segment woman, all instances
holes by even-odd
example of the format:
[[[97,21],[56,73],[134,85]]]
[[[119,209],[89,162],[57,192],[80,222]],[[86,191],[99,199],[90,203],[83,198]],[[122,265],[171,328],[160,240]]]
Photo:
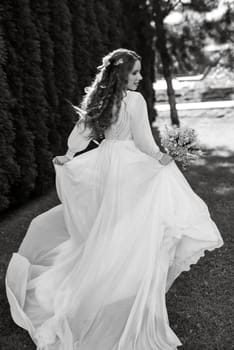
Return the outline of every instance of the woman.
[[[39,350],[175,350],[181,343],[169,325],[165,300],[165,294],[180,273],[188,270],[205,252],[223,246],[223,241],[215,224],[211,219],[206,205],[193,191],[171,157],[161,152],[153,139],[148,119],[146,102],[141,94],[135,91],[141,79],[141,59],[134,51],[118,49],[105,56],[94,81],[86,93],[78,111],[81,116],[68,138],[68,150],[65,156],[59,156],[54,159],[57,191],[62,204],[36,217],[32,222],[18,252],[14,253],[8,268],[6,280],[7,293],[13,319],[20,326],[27,329]],[[98,147],[73,159],[74,154],[86,148],[89,142],[104,134],[105,138]]]

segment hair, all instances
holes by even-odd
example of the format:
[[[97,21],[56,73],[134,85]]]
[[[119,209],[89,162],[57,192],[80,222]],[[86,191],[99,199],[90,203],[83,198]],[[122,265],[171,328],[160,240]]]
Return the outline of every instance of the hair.
[[[104,131],[117,121],[122,99],[126,94],[126,85],[128,81],[128,75],[133,68],[134,65],[137,60],[141,61],[141,57],[135,52],[127,49],[120,48],[105,55],[102,60],[102,65],[97,67],[98,72],[90,86],[85,88],[85,94],[81,102],[80,107],[76,108],[79,115],[82,116],[77,123],[84,122],[84,126],[89,128],[91,130],[89,137],[94,139],[98,139],[104,137]]]

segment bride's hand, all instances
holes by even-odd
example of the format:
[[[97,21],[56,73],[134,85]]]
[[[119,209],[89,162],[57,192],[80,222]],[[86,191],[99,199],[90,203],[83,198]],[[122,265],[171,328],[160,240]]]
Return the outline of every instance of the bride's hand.
[[[173,159],[171,156],[165,153],[163,153],[163,155],[160,160],[159,159],[160,164],[165,165],[169,164]]]
[[[63,165],[69,161],[71,160],[65,155],[61,155],[63,156],[57,156],[53,158],[52,162],[57,165]]]

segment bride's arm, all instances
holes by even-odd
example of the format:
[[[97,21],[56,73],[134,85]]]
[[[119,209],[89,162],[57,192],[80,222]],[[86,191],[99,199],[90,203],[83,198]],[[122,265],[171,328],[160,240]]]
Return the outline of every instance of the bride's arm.
[[[67,143],[68,148],[66,154],[62,156],[57,156],[53,159],[53,163],[58,165],[62,165],[64,164],[73,158],[76,153],[81,151],[85,149],[88,145],[92,139],[88,136],[90,132],[88,128],[85,128],[83,123],[80,119],[75,125],[70,134],[68,138]]]
[[[79,121],[74,127],[68,138],[67,143],[68,149],[65,155],[67,158],[72,159],[75,154],[83,150],[87,147],[91,140],[89,136],[90,132],[88,128],[85,128],[84,124],[80,119]]]
[[[135,92],[133,98],[131,106],[131,130],[135,144],[141,151],[158,160],[159,160],[163,157],[163,153],[160,150],[153,137],[149,121],[146,101],[142,95],[138,92]]]

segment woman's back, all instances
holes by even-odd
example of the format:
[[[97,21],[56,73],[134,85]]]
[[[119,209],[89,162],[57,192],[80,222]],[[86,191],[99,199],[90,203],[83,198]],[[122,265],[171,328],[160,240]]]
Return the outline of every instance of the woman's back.
[[[141,151],[158,160],[161,156],[160,150],[153,137],[148,117],[147,107],[145,99],[139,92],[127,90],[127,94],[123,99],[121,105],[117,121],[115,123],[111,124],[109,128],[105,130],[104,135],[106,140],[133,140],[136,145]],[[89,136],[91,130],[87,126],[85,129],[81,123],[75,126],[68,139],[68,151],[66,155],[72,158],[75,153],[78,152],[87,147],[91,139]]]
[[[120,109],[117,121],[110,126],[106,131],[105,129],[105,138],[108,139],[126,140],[133,139],[132,132],[131,134],[130,115],[131,106],[134,96],[134,92],[127,90],[127,95],[123,98]]]

